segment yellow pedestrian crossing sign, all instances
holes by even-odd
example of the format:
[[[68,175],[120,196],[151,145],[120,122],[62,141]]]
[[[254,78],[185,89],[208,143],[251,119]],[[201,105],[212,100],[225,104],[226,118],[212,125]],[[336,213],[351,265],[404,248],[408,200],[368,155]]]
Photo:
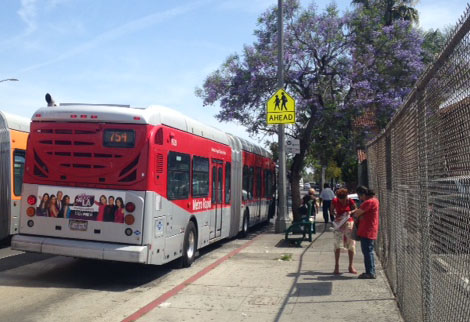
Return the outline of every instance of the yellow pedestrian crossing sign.
[[[267,102],[267,124],[295,124],[295,100],[283,89],[279,89]]]

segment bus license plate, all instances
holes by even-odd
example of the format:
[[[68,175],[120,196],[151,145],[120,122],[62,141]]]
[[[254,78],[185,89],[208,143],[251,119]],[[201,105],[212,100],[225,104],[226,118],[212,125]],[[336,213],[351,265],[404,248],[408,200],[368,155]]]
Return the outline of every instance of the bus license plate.
[[[70,230],[81,231],[86,231],[87,229],[88,222],[87,221],[75,220],[70,220],[69,222],[69,226]]]

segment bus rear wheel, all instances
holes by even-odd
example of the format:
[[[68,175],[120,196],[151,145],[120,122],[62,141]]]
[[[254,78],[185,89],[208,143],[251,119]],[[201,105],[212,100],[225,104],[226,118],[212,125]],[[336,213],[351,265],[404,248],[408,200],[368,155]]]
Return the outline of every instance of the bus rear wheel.
[[[181,261],[182,267],[190,267],[193,262],[194,261],[197,249],[197,237],[196,228],[193,221],[189,221],[185,233],[183,247],[183,253]]]

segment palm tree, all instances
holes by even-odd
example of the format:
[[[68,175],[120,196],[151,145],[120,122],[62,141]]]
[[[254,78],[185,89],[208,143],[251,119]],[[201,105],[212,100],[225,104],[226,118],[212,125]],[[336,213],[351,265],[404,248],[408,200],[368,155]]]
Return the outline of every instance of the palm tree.
[[[416,23],[419,21],[419,17],[418,12],[415,8],[406,5],[402,3],[400,5],[393,7],[392,12],[393,20],[403,19],[407,21],[412,21],[410,22]]]
[[[358,5],[362,5],[364,8],[369,9],[371,5],[378,5],[383,7],[384,13],[383,12],[385,25],[390,25],[396,20],[401,19],[417,23],[419,18],[418,16],[418,12],[413,6],[416,4],[417,0],[380,0],[376,1],[372,0],[352,0],[352,4]]]
[[[352,0],[352,3],[357,5],[361,4],[362,5],[366,8],[368,9],[369,7],[369,0]]]
[[[385,20],[385,25],[391,25],[395,20],[402,19],[416,23],[417,23],[419,18],[418,15],[418,11],[413,7],[417,1],[411,0],[385,0],[385,12],[384,16]]]

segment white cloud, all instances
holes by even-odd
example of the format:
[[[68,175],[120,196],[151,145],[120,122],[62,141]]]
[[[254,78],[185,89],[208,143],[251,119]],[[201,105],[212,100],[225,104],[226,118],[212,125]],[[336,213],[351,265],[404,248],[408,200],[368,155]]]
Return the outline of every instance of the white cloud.
[[[72,1],[73,0],[48,0],[46,6],[48,10],[50,10],[62,5],[66,4]]]
[[[21,73],[39,69],[50,65],[70,58],[104,44],[105,43],[123,36],[129,34],[148,28],[156,24],[184,15],[197,9],[214,1],[215,0],[201,0],[180,6],[161,12],[154,13],[134,20],[126,23],[118,27],[105,32],[92,39],[77,46],[52,59],[29,66],[19,71]]]
[[[30,33],[36,30],[37,26],[37,20],[36,22],[37,14],[37,6],[36,0],[21,0],[21,6],[17,13],[27,26],[26,31],[26,33]]]

